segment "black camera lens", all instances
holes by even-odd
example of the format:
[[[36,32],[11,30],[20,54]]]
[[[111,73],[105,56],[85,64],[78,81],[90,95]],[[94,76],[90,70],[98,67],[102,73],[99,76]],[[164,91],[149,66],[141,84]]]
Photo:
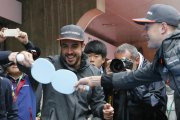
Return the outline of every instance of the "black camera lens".
[[[125,71],[125,67],[123,61],[119,59],[113,59],[111,62],[110,67],[111,71],[115,73],[123,71]]]
[[[133,67],[133,62],[130,60],[126,58],[127,59],[113,59],[111,62],[110,67],[111,71],[115,73],[119,72],[126,71],[126,69],[132,69]]]

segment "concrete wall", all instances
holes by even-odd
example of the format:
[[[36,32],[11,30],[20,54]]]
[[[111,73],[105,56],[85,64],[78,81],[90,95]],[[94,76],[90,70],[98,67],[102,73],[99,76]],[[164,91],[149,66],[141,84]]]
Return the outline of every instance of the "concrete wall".
[[[22,6],[21,2],[20,2],[16,0],[1,0],[0,3],[0,17],[1,17],[14,22],[17,23],[21,24],[22,22]]]

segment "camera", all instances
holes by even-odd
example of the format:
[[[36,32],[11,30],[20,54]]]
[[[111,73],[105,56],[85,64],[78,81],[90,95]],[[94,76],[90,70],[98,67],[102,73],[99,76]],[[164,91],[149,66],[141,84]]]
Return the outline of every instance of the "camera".
[[[110,70],[115,73],[119,72],[126,71],[126,69],[132,69],[133,67],[133,62],[130,60],[126,58],[124,59],[113,59],[111,62],[110,66]]]
[[[5,29],[4,32],[4,36],[7,37],[18,37],[19,35],[18,29]]]

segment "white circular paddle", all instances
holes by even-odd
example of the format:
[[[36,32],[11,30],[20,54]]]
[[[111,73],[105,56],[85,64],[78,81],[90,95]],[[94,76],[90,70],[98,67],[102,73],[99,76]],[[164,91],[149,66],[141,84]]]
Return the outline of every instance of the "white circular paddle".
[[[38,59],[34,61],[31,67],[31,74],[34,79],[39,82],[45,84],[51,83],[54,89],[59,92],[65,94],[70,94],[74,92],[75,90],[75,88],[74,87],[78,79],[75,73],[69,70],[63,69],[57,70],[56,72],[55,68],[51,62],[44,58],[38,58]],[[22,54],[18,54],[17,57],[17,61],[23,61],[24,59],[24,55],[22,58]],[[88,91],[89,90],[89,86],[86,86],[86,90]],[[19,55],[21,56],[18,56]]]
[[[52,75],[54,74],[55,70],[55,69],[52,63],[46,59],[42,58],[39,58],[33,62],[31,69],[31,74],[34,79],[39,82],[45,84],[47,84],[51,82]]]
[[[59,70],[54,73],[52,78],[51,81],[53,88],[57,91],[64,94],[70,94],[74,92],[75,90],[74,86],[78,79],[75,73],[69,70],[63,69],[61,69]]]

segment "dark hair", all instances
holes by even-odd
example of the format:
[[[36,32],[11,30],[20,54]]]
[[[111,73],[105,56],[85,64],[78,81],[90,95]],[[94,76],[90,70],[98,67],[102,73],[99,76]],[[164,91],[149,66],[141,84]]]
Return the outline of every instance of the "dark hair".
[[[89,42],[88,42],[85,47],[84,51],[87,55],[88,54],[92,53],[99,54],[104,58],[106,58],[107,54],[107,50],[106,45],[102,42],[98,40],[94,40]]]

